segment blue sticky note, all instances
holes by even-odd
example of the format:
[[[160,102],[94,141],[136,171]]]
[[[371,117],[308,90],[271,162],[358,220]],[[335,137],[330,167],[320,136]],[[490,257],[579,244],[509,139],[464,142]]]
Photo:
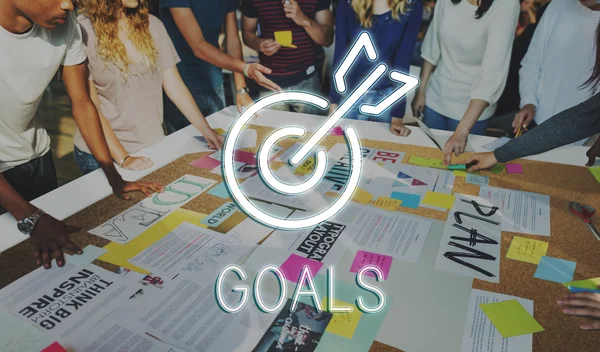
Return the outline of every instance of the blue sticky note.
[[[213,212],[201,220],[200,223],[214,228],[217,227],[234,214],[238,209],[237,205],[232,202],[227,202],[218,208]]]
[[[207,193],[214,196],[224,199],[226,199],[230,198],[230,196],[224,182],[222,182],[212,187]]]
[[[420,203],[420,196],[418,195],[399,192],[392,192],[391,197],[391,198],[399,200],[403,201],[402,202],[401,206],[403,207],[410,208],[418,208],[418,207]]]
[[[572,281],[576,266],[576,263],[571,261],[555,258],[547,256],[543,256],[540,261],[534,276],[536,278],[555,282],[562,283]]]
[[[80,255],[74,254],[76,255],[71,255],[65,254],[65,261],[69,263],[80,265],[86,265],[90,263],[109,251],[105,249],[97,247],[93,245],[89,245],[83,249],[83,253]]]

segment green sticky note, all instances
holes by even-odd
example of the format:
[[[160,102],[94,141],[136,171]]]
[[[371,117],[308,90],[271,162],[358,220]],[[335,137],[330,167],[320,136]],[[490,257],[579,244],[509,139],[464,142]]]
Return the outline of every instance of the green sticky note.
[[[504,169],[504,164],[496,164],[488,171],[490,171],[495,174],[501,174]]]
[[[583,280],[568,282],[563,283],[563,284],[567,289],[569,286],[574,287],[588,289],[592,289],[596,290],[599,289],[600,281],[600,276],[599,278],[595,278],[584,280]]]
[[[448,168],[450,170],[466,170],[467,168],[466,164],[455,164],[453,165],[449,165]]]
[[[600,183],[600,166],[596,166],[594,167],[590,167],[588,168],[589,170],[592,174],[595,177],[596,181]]]
[[[479,304],[480,307],[501,335],[505,338],[544,331],[543,327],[539,324],[517,300],[509,300],[500,302],[485,304]]]
[[[429,159],[417,156],[411,156],[409,160],[409,164],[410,163],[421,166],[428,167],[429,167],[430,162]]]
[[[429,159],[429,167],[443,169],[447,169],[449,168],[445,166],[443,161],[440,159]]]

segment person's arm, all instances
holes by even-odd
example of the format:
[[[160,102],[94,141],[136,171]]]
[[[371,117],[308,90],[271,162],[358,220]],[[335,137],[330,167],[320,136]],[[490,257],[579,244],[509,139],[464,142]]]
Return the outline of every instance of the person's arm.
[[[140,191],[148,196],[155,192],[160,192],[164,189],[159,183],[139,182],[132,183],[124,181],[114,166],[107,142],[104,136],[97,109],[90,97],[86,63],[82,63],[78,65],[68,66],[62,66],[62,75],[66,90],[71,100],[73,116],[85,142],[103,170],[116,196],[129,199],[128,193],[134,191]]]
[[[333,16],[329,8],[331,1],[327,0],[320,0],[318,5],[321,9],[317,9],[314,20],[306,16],[296,0],[290,0],[287,2],[284,0],[282,1],[286,17],[293,20],[297,25],[303,28],[314,42],[318,45],[328,47],[333,43]]]
[[[350,6],[347,1],[341,1],[338,5],[335,18],[335,43],[332,69],[332,73],[329,98],[331,103],[330,108],[330,113],[333,113],[336,109],[342,98],[342,95],[338,93],[336,85],[333,76],[339,67],[346,54],[347,46],[351,43],[351,38],[348,37],[351,30],[348,26],[348,21],[349,17],[354,15],[349,6]]]
[[[187,87],[183,81],[176,67],[174,66],[163,71],[163,88],[166,94],[182,113],[202,134],[207,140],[209,147],[217,149],[221,149],[224,140],[222,136],[218,135],[208,124]]]
[[[585,330],[600,330],[600,294],[591,292],[580,292],[576,293],[570,293],[565,297],[557,302],[562,308],[564,314],[588,318],[588,320],[580,325],[580,329]]]
[[[177,27],[192,50],[195,56],[200,59],[222,68],[233,72],[242,73],[246,72],[248,76],[264,87],[271,90],[280,91],[281,88],[265,77],[264,74],[270,74],[271,70],[257,63],[246,63],[225,53],[206,41],[204,37],[200,26],[190,8],[176,7],[178,8],[170,8],[170,12]]]
[[[107,119],[101,112],[100,106],[101,107],[94,80],[89,80],[90,97],[97,109],[103,132],[107,142],[111,156],[115,162],[123,168],[136,171],[147,169],[153,166],[153,164],[148,158],[129,156],[129,154],[122,145]]]
[[[480,71],[471,89],[471,101],[456,130],[446,144],[444,150],[444,157],[445,165],[450,165],[452,154],[458,156],[464,152],[470,131],[488,106],[496,103],[502,94],[507,78],[514,37],[514,31],[516,27],[520,10],[519,3],[508,1],[503,3],[491,13],[485,14],[494,17],[489,19],[490,23],[487,32],[486,46],[482,60]]]
[[[243,52],[238,30],[236,13],[234,11],[227,14],[225,21],[225,49],[228,55],[243,62]],[[248,93],[236,93],[236,104],[240,113],[254,102]],[[247,87],[245,78],[242,73],[234,72],[234,79],[236,90],[238,91]]]
[[[493,152],[474,154],[467,163],[474,161],[478,163],[468,171],[490,168],[498,162],[504,163],[513,160],[542,153],[562,146],[570,144],[600,132],[600,94],[597,94],[584,102],[558,113],[542,124],[521,136],[512,140]]]

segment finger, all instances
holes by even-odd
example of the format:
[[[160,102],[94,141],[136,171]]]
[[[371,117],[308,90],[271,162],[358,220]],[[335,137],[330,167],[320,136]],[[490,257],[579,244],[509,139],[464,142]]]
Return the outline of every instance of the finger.
[[[271,74],[272,72],[272,70],[268,68],[261,65],[257,65],[257,69],[258,71],[263,73],[266,74]]]
[[[77,232],[83,228],[79,226],[75,226],[65,225],[65,230],[68,234]]]
[[[448,147],[447,143],[444,150],[444,162],[446,166],[450,165],[451,160],[452,150]]]
[[[147,197],[150,197],[154,192],[150,189],[147,187],[143,187],[141,190],[143,194]]]
[[[600,309],[596,308],[590,308],[584,307],[586,308],[567,308],[563,309],[563,312],[568,315],[583,316],[585,317],[600,318]]]
[[[53,256],[56,260],[57,266],[60,267],[64,266],[64,258],[63,253],[59,245],[58,244],[54,244],[51,246],[52,254],[52,258]]]
[[[48,269],[51,268],[50,258],[50,254],[48,250],[48,248],[44,247],[41,250],[41,260],[44,267],[44,268]]]
[[[408,128],[405,128],[403,131],[402,136],[406,137],[410,135],[412,131]]]
[[[67,238],[66,238],[62,245],[63,249],[65,249],[72,253],[75,253],[79,255],[83,254],[83,251],[69,239]]]
[[[41,265],[41,263],[42,263],[40,250],[39,249],[34,251],[34,258],[37,266]]]
[[[600,310],[600,303],[595,301],[590,300],[585,298],[570,298],[570,299],[559,301],[559,305],[572,308],[581,307],[595,308]]]
[[[459,146],[454,146],[453,149],[453,151],[456,157],[457,157],[461,155],[460,148]]]
[[[575,293],[570,293],[567,297],[566,301],[570,300],[571,299],[583,299],[592,301],[600,303],[600,294],[595,293],[591,292],[579,292]]]
[[[400,135],[399,131],[394,127],[390,127],[390,132],[395,135],[398,136]]]
[[[594,322],[581,324],[580,327],[581,329],[586,330],[600,330],[600,321],[596,321]]]

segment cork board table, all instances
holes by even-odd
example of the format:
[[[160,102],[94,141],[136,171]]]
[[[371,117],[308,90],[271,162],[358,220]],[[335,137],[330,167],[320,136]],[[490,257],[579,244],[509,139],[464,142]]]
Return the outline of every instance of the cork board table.
[[[490,178],[490,186],[547,194],[551,196],[551,226],[552,236],[544,238],[537,236],[519,235],[549,242],[548,255],[577,262],[577,267],[574,279],[583,279],[600,276],[600,264],[596,258],[600,251],[600,244],[580,221],[568,211],[568,203],[574,200],[600,209],[600,186],[585,168],[526,160],[520,160],[525,172],[520,175],[494,174],[487,172],[482,173]],[[574,348],[578,351],[597,351],[600,335],[579,330],[581,319],[563,315],[555,301],[567,293],[562,285],[533,278],[536,266],[527,263],[506,259],[506,254],[514,233],[502,232],[500,282],[496,284],[474,280],[473,288],[535,300],[535,317],[546,330],[534,335],[533,351],[565,351]],[[85,230],[92,229],[141,200],[140,194],[130,202],[124,202],[110,196],[66,219],[67,223],[82,226],[83,230],[71,237],[82,248],[90,244],[102,247],[108,244],[108,240],[88,234]],[[0,266],[4,269],[0,281],[0,288],[35,269],[29,239],[0,255]],[[207,153],[184,156],[156,171],[143,179],[169,184],[186,173],[221,181],[221,176],[193,167],[188,164]],[[441,152],[437,149],[363,139],[362,144],[368,147],[405,152],[404,164],[413,155],[431,158],[441,158]],[[208,214],[227,201],[204,193],[182,208]],[[402,211],[435,219],[445,221],[447,213],[424,208],[412,209],[403,208]],[[465,184],[464,178],[457,178],[452,193],[478,194],[480,186]],[[375,341],[370,351],[401,351],[395,348]],[[329,137],[321,144],[329,146],[345,142],[343,137]],[[258,131],[259,142],[272,130],[268,127],[250,126]],[[114,265],[97,261],[94,263],[110,270],[117,269]],[[287,140],[279,144],[286,148],[296,141]]]

